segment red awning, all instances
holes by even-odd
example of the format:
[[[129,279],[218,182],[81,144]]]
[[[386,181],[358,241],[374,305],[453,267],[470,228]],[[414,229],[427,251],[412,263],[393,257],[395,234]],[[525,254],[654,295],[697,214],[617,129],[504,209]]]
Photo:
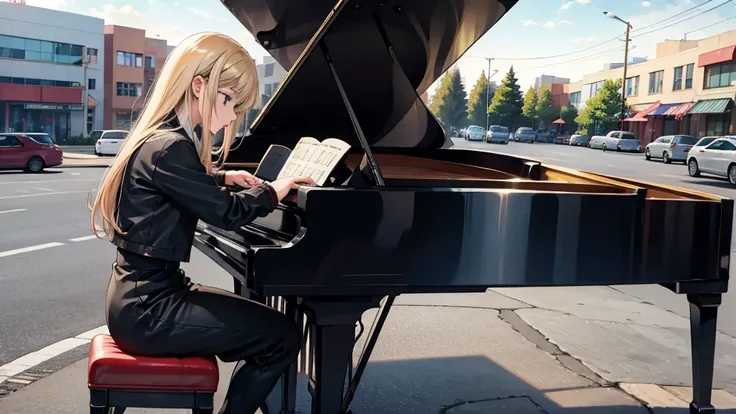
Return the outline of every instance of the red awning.
[[[647,115],[655,110],[660,106],[660,102],[658,101],[649,107],[643,110],[638,112],[632,117],[624,119],[624,121],[629,122],[648,122]]]
[[[698,62],[698,67],[702,67],[730,61],[736,59],[736,46],[730,46],[719,49],[699,55]]]
[[[558,119],[552,122],[554,124],[565,124],[565,121],[561,119]]]
[[[687,114],[689,110],[694,104],[694,102],[688,102],[671,108],[666,111],[663,115],[668,116],[675,116],[676,119],[680,119]]]

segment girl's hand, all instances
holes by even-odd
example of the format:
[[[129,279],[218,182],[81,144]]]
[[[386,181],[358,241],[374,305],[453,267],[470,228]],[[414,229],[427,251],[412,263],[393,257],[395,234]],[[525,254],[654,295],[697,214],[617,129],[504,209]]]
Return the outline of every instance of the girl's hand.
[[[314,186],[317,184],[309,177],[287,177],[269,183],[276,193],[278,200],[281,201],[288,194],[290,190],[299,188],[301,185]]]
[[[261,184],[262,180],[254,176],[248,172],[240,170],[236,171],[232,170],[228,170],[225,174],[225,186],[238,186],[244,188],[248,188],[256,186]]]

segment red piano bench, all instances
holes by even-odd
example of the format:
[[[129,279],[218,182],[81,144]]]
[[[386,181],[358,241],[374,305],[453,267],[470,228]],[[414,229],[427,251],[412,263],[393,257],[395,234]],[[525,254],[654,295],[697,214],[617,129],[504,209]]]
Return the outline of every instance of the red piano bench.
[[[191,409],[193,414],[212,414],[214,409],[214,394],[217,390],[219,379],[218,365],[215,357],[191,357],[179,358],[134,356],[123,352],[109,335],[97,335],[91,340],[88,363],[88,387],[90,391],[90,414],[121,414],[128,407],[154,408]]]

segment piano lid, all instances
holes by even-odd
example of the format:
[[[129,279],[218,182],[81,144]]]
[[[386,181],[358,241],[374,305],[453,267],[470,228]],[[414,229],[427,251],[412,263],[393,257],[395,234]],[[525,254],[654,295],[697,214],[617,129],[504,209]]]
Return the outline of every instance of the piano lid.
[[[516,0],[254,0],[221,0],[282,67],[290,70],[278,89],[251,127],[252,135],[289,135],[339,138],[355,146],[360,145],[326,58],[328,53],[369,144],[375,147],[412,147],[435,148],[448,146],[449,139],[437,120],[428,110],[419,97],[435,81],[515,4]]]

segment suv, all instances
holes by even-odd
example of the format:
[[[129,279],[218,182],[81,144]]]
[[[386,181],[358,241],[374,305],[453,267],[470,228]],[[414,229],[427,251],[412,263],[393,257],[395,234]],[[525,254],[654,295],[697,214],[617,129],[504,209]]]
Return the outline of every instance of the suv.
[[[96,155],[100,156],[105,155],[117,155],[125,138],[127,137],[129,131],[121,130],[98,130],[90,132],[90,138],[96,141],[94,150]]]
[[[0,133],[0,168],[5,169],[24,169],[28,171],[36,173],[41,172],[44,168],[57,166],[62,164],[63,160],[63,153],[61,149],[47,133],[20,133]]]

